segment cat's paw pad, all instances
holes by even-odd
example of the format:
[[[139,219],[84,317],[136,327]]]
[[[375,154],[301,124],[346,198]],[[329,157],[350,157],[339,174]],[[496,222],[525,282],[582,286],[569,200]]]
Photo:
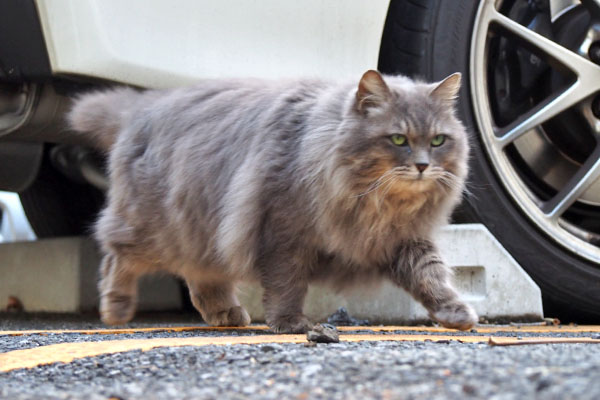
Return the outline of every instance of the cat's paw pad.
[[[134,298],[130,295],[110,293],[102,296],[100,304],[100,310],[101,320],[108,325],[121,325],[130,321],[133,317],[135,313],[136,305]]]
[[[314,325],[306,316],[302,315],[293,315],[289,316],[280,316],[272,321],[268,321],[268,324],[271,330],[276,333],[305,333],[312,329]]]
[[[234,306],[226,310],[220,311],[204,317],[205,321],[210,325],[215,326],[246,326],[250,324],[251,320],[249,315],[243,307],[239,306]]]
[[[461,302],[453,301],[439,306],[434,312],[431,312],[431,317],[447,328],[462,330],[469,330],[477,323],[478,319],[477,315],[471,306]]]

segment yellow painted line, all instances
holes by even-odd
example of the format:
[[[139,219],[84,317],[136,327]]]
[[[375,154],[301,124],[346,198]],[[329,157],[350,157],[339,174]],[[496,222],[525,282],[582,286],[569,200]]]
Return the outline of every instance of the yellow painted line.
[[[94,342],[63,343],[22,350],[16,350],[0,354],[0,372],[5,372],[16,369],[34,367],[59,362],[68,363],[76,359],[114,353],[136,350],[146,351],[154,348],[167,347],[221,345],[244,344],[289,343],[307,343],[306,335],[260,335],[258,336],[231,336],[209,337],[172,338],[115,340]],[[364,334],[349,334],[340,336],[340,341],[345,342],[372,341],[451,341],[468,342],[472,343],[479,342],[487,342],[488,338],[484,336],[418,335],[386,335]]]
[[[0,354],[0,373],[22,368],[32,368],[37,366],[60,362],[67,363],[80,358],[137,350],[146,351],[154,348],[167,347],[249,344],[284,343],[306,343],[306,335],[260,335],[256,336],[231,336],[209,337],[167,338],[116,340],[93,342],[63,343],[44,346],[36,348],[12,351]],[[516,345],[554,343],[600,343],[600,339],[582,338],[528,337],[520,340],[516,338],[477,336],[467,335],[463,336],[436,334],[432,335],[420,334],[343,334],[339,336],[342,342],[377,341],[457,341],[463,343],[483,343],[487,342],[492,345]]]
[[[246,330],[266,330],[269,328],[265,325],[255,325],[257,326],[235,327],[194,326],[174,327],[161,327],[139,328],[111,328],[89,329],[43,330],[22,330],[0,331],[0,336],[15,336],[35,334],[60,334],[71,333],[86,334],[90,335],[95,334],[126,334],[152,332],[176,332],[199,331],[217,331]]]
[[[154,332],[175,332],[204,331],[258,330],[265,331],[269,328],[264,325],[254,325],[245,327],[223,327],[201,326],[167,327],[133,328],[120,328],[116,329],[110,328],[75,330],[22,330],[0,331],[0,336],[7,335],[16,336],[34,334],[62,334],[66,333],[93,334],[124,334]],[[479,333],[518,332],[546,333],[559,332],[577,333],[582,332],[600,332],[600,325],[589,325],[585,326],[581,325],[576,326],[572,325],[547,326],[541,325],[508,325],[504,326],[478,326],[474,328]],[[341,332],[350,331],[371,331],[375,332],[406,331],[444,333],[449,333],[456,332],[455,330],[437,327],[409,326],[341,326],[336,328]]]
[[[545,333],[551,333],[566,332],[571,333],[600,332],[600,325],[553,325],[549,326],[543,325],[498,325],[494,326],[484,325],[474,327],[476,333],[518,332]],[[337,327],[338,330],[343,331],[372,330],[370,331],[398,331],[402,330],[407,331],[436,332],[434,333],[447,333],[456,332],[456,330],[438,327],[401,326],[378,326],[356,327]]]
[[[281,343],[298,343],[307,341],[305,335],[286,335],[277,339],[273,336],[215,337],[170,338],[116,340],[93,342],[65,343],[44,346],[30,349],[18,350],[0,354],[0,373],[20,368],[30,368],[41,365],[59,362],[68,363],[75,359],[134,350],[140,350],[145,351],[159,347],[197,346],[243,344],[255,344],[276,342]]]
[[[581,337],[529,337],[520,339],[511,337],[490,337],[488,344],[496,346],[527,345],[540,344],[576,343],[595,343],[600,344],[600,339],[596,339]]]

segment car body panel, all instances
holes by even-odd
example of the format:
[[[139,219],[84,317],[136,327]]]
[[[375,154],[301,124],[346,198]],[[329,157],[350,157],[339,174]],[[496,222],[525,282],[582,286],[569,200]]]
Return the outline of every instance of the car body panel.
[[[36,0],[53,73],[92,77],[146,87],[170,87],[188,84],[202,78],[244,76],[271,78],[302,76],[332,78],[359,75],[368,69],[376,69],[382,32],[390,0],[305,0],[298,2],[275,0],[236,0],[220,1],[198,0],[179,0],[175,3],[167,0]]]

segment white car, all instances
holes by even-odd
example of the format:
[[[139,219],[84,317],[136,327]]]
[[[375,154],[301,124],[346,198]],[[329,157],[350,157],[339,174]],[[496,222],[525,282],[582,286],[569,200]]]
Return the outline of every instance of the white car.
[[[579,316],[580,320],[600,320],[600,33],[600,3],[596,0],[319,0],[288,1],[208,0],[24,0],[0,2],[0,127],[0,189],[19,192],[27,214],[38,237],[85,233],[102,202],[106,185],[101,156],[85,147],[85,138],[76,136],[64,128],[63,119],[70,97],[82,91],[118,84],[158,88],[189,84],[199,78],[241,76],[265,77],[314,76],[329,79],[359,75],[371,68],[435,81],[459,70],[465,77],[457,112],[473,133],[469,192],[456,220],[484,223],[541,287],[548,315]]]

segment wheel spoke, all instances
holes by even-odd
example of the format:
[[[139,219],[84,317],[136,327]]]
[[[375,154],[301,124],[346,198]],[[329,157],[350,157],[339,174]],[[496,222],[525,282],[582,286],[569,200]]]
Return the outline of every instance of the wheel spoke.
[[[566,185],[550,200],[542,206],[542,210],[547,217],[551,219],[557,219],[600,177],[600,146],[597,146],[593,152],[586,161],[575,174],[571,177]]]
[[[495,145],[502,149],[533,128],[547,121],[592,95],[600,89],[600,67],[585,58],[516,22],[507,17],[496,10],[494,0],[484,0],[485,4],[482,13],[482,23],[487,26],[487,30],[500,31],[521,41],[524,46],[545,60],[556,68],[569,71],[576,76],[575,82],[560,93],[551,96],[538,104],[532,109],[503,128],[495,129]],[[589,0],[595,3],[600,2],[600,0]],[[491,27],[496,24],[496,28]]]
[[[498,146],[502,148],[511,143],[528,131],[536,126],[541,124],[583,100],[590,95],[586,89],[581,87],[579,80],[557,96],[552,96],[540,103],[530,111],[524,114],[507,126],[496,131],[496,141]]]
[[[595,64],[583,57],[539,34],[505,16],[496,10],[492,1],[487,1],[487,11],[488,23],[494,23],[523,42],[523,45],[527,47],[539,56],[545,56],[548,62],[556,61],[564,68],[566,68],[579,76],[584,75],[591,71],[595,71],[599,68]]]

